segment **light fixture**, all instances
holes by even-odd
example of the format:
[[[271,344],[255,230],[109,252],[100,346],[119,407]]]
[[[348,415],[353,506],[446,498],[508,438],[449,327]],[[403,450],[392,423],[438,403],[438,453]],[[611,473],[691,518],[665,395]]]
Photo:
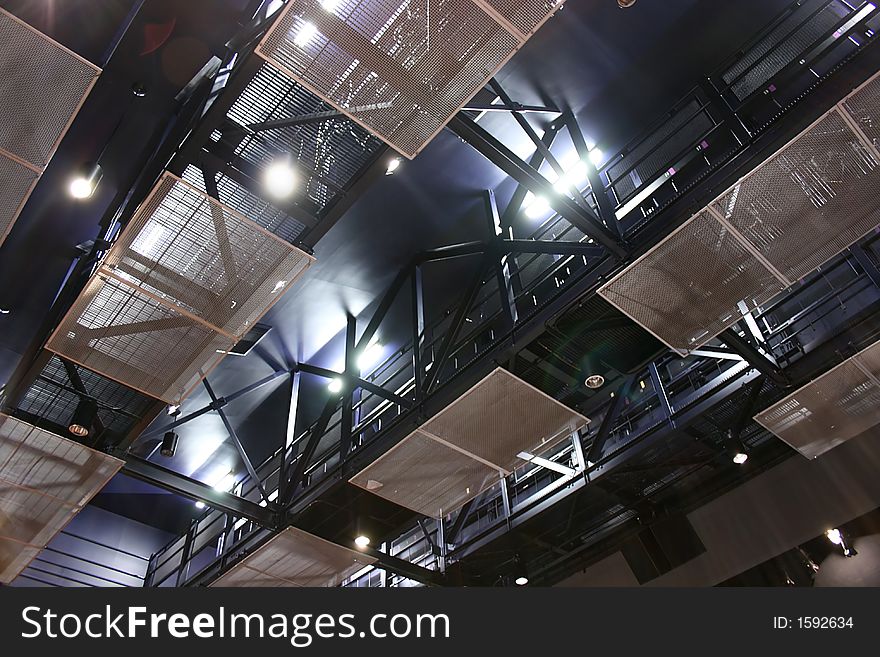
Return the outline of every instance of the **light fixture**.
[[[98,409],[97,404],[95,400],[83,398],[78,404],[71,419],[68,429],[70,433],[78,437],[84,437],[89,435],[96,418]]]
[[[526,586],[529,582],[528,574],[524,563],[519,555],[517,554],[514,559],[514,583],[518,586]]]
[[[733,463],[740,465],[744,464],[748,459],[748,454],[744,451],[737,451],[732,458]]]
[[[195,507],[200,510],[205,508],[205,503],[201,501],[196,501],[195,503]]]
[[[315,36],[317,35],[318,31],[314,24],[310,22],[304,22],[296,34],[293,39],[294,44],[302,48],[306,47]]]
[[[11,313],[10,309],[4,307],[0,307],[0,315],[7,315]]]
[[[597,374],[589,376],[585,381],[586,388],[597,389],[603,386],[605,382],[604,376]]]
[[[342,391],[343,385],[341,378],[334,378],[329,382],[328,386],[328,390],[332,393],[338,393]]]
[[[180,409],[179,405],[172,404],[167,407],[167,414],[173,416],[178,414]]]
[[[395,158],[390,160],[387,166],[386,170],[385,175],[392,175],[399,167],[401,163],[401,158]]]
[[[359,548],[364,549],[370,545],[370,538],[364,535],[359,535],[354,539],[355,545]]]
[[[179,436],[173,431],[169,431],[164,434],[160,449],[160,455],[167,457],[174,457],[179,440]]]
[[[291,159],[289,154],[275,159],[264,169],[263,180],[264,188],[269,195],[277,199],[281,199],[289,197],[295,189],[296,185],[296,173],[292,165]]]
[[[529,219],[537,219],[549,214],[552,210],[546,198],[534,196],[530,191],[526,196],[523,205],[524,212]]]
[[[825,532],[826,536],[830,542],[836,545],[841,545],[843,542],[843,538],[840,530],[836,528],[832,528]]]
[[[833,528],[826,531],[825,534],[828,539],[832,544],[840,546],[842,549],[844,556],[849,557],[856,556],[857,552],[853,546],[850,537],[844,532],[837,528]]]
[[[589,158],[591,162],[594,166],[598,168],[602,164],[604,160],[604,153],[598,148],[595,147],[589,151]]]
[[[70,181],[68,189],[71,196],[78,200],[86,199],[92,196],[103,176],[103,171],[101,166],[96,163],[88,163],[79,170]]]
[[[520,586],[524,586],[528,584],[529,581],[527,577],[523,576],[518,576],[515,580],[516,585]]]
[[[378,342],[371,342],[358,357],[357,364],[359,370],[364,371],[368,369],[379,361],[383,354],[383,346]]]
[[[560,193],[568,193],[571,188],[574,187],[579,190],[588,181],[587,170],[587,166],[582,160],[578,159],[565,168],[564,174],[558,178],[554,185],[554,189]]]
[[[747,446],[739,439],[739,434],[732,429],[728,429],[723,445],[726,451],[734,464],[739,465],[745,464],[749,457]]]

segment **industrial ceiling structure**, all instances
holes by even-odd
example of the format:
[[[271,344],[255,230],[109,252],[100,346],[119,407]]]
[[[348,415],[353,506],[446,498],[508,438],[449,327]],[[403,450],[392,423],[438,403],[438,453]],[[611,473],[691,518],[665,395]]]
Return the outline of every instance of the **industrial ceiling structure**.
[[[842,527],[880,507],[880,492],[857,466],[876,457],[880,395],[880,8],[863,0],[625,1],[547,0],[109,0],[0,2],[0,385],[0,582],[17,586],[498,586],[752,581],[761,563],[815,565],[802,547],[822,534],[847,557],[856,556]],[[740,556],[734,573],[705,515],[745,490],[762,490],[770,513],[782,471],[830,500],[824,511]]]

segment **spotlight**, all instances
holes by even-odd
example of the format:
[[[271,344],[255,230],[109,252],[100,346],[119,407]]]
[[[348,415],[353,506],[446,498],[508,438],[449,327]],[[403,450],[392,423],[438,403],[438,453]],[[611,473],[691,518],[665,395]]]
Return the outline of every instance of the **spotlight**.
[[[590,376],[585,380],[585,384],[587,388],[593,389],[597,389],[603,386],[605,382],[604,376],[596,374]]]
[[[838,528],[834,528],[826,531],[826,536],[830,542],[836,545],[841,545],[843,542],[843,538],[841,533]]]
[[[236,482],[236,479],[234,471],[230,471],[224,475],[215,483],[212,486],[215,490],[223,492],[229,492],[234,486]]]
[[[524,586],[528,584],[529,581],[527,577],[523,576],[518,576],[515,580],[516,585],[520,586]]]
[[[733,456],[732,460],[734,464],[740,465],[744,464],[748,459],[748,454],[744,451],[737,451]]]
[[[401,158],[395,158],[390,160],[387,167],[385,175],[392,175],[399,167],[401,163]]]
[[[354,539],[355,545],[359,548],[364,549],[370,545],[370,538],[364,535],[359,535]]]
[[[826,531],[825,535],[832,544],[840,546],[845,557],[852,557],[858,553],[853,546],[850,537],[844,532],[837,528],[833,528]]]
[[[195,507],[200,510],[205,508],[205,503],[201,501],[196,501],[195,503]]]
[[[79,170],[69,183],[69,192],[72,197],[78,200],[82,200],[91,197],[103,176],[103,171],[100,165],[96,163],[88,163]]]
[[[567,194],[572,186],[579,190],[587,181],[587,168],[584,162],[580,160],[576,160],[566,168],[565,173],[555,182],[554,187],[558,193]]]
[[[738,434],[732,429],[728,429],[723,445],[734,464],[741,465],[745,464],[749,457],[748,453],[748,449],[742,441],[738,438]]]
[[[329,382],[328,386],[328,390],[332,393],[338,393],[342,391],[343,385],[341,378],[334,378]]]
[[[78,437],[84,437],[89,435],[97,415],[98,408],[95,400],[82,398],[78,404],[71,419],[68,429],[70,433]]]
[[[528,574],[524,563],[519,555],[516,555],[514,562],[514,583],[518,586],[526,586],[529,582]]]
[[[589,151],[589,158],[591,162],[595,167],[599,167],[603,163],[604,159],[604,153],[598,148],[594,148]]]
[[[296,173],[293,168],[290,156],[287,155],[276,159],[266,167],[263,177],[264,188],[269,195],[277,199],[282,199],[290,196],[293,192],[296,186]]]
[[[524,211],[527,217],[533,219],[537,219],[549,214],[552,210],[546,198],[542,197],[536,197],[529,191],[523,204]]]
[[[167,457],[174,457],[179,440],[179,436],[173,431],[167,431],[164,435],[160,448],[160,455]]]
[[[378,342],[373,342],[367,346],[357,359],[357,365],[359,370],[363,371],[368,369],[379,361],[383,354],[383,346]]]
[[[618,4],[620,8],[628,8],[633,6],[636,2],[636,0],[617,0]]]
[[[294,43],[301,48],[305,48],[316,35],[317,35],[318,31],[314,24],[310,22],[305,22],[293,38]]]

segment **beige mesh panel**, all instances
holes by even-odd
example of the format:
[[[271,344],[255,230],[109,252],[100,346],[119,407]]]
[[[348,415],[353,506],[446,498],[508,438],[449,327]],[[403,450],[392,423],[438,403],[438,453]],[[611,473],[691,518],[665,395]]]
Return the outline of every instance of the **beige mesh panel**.
[[[766,302],[785,287],[739,239],[709,213],[702,211],[599,290],[600,295],[675,350],[682,353],[700,346],[743,317],[737,305],[743,300],[751,308]]]
[[[469,500],[496,483],[501,475],[510,474],[521,462],[516,456],[521,452],[545,449],[587,424],[588,420],[503,369],[498,368],[388,452],[350,480],[353,484],[391,501],[430,517],[438,517],[456,510]]]
[[[220,587],[334,587],[363,567],[375,563],[376,559],[320,538],[296,528],[290,527],[274,537],[215,581],[211,586]]]
[[[841,105],[842,109],[852,118],[856,126],[876,149],[880,149],[880,74],[877,74],[863,86],[847,98]]]
[[[417,429],[395,447],[349,481],[354,484],[372,493],[429,517],[439,517],[455,510],[499,480],[499,470],[435,440]]]
[[[791,281],[800,279],[862,237],[877,225],[880,206],[880,164],[848,126],[845,120],[835,111],[828,115],[747,176],[719,199],[714,206],[772,265]]]
[[[44,169],[72,120],[99,75],[101,70],[0,8],[0,116],[4,117],[0,125],[0,148],[30,163],[39,169]]]
[[[22,161],[12,157],[0,148],[0,245],[2,245],[30,195],[39,177],[39,172]]]
[[[50,350],[132,388],[171,403],[180,403],[232,347],[310,266],[313,258],[167,172],[140,208],[46,345]]]
[[[341,0],[331,3],[319,0],[291,0],[255,52],[403,154],[414,158],[453,116],[526,41],[516,25],[539,24],[557,8],[543,1],[520,3],[467,0]]]
[[[555,11],[562,4],[562,0],[473,0],[479,4],[486,6],[512,25],[520,34],[529,35],[538,29]]]
[[[0,582],[7,583],[14,579],[52,538],[67,524],[122,466],[122,461],[0,413]]]

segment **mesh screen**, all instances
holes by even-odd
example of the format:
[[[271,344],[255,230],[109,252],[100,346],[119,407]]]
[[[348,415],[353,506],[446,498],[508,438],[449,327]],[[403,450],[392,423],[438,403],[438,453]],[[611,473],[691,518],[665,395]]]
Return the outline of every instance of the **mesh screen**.
[[[753,418],[768,430],[808,458],[814,458],[880,423],[880,382],[875,374],[880,374],[880,343],[875,343],[871,348],[849,359]]]
[[[240,338],[312,263],[309,256],[172,175],[166,174],[141,207],[106,258],[103,266],[169,304],[197,317],[229,336]]]
[[[47,343],[47,348],[81,365],[132,388],[170,403],[178,403],[209,373],[235,341],[129,285],[99,272],[88,284]]]
[[[459,508],[469,500],[498,481],[499,471],[416,430],[395,447],[350,480],[354,484],[374,494],[429,517],[440,517]]]
[[[355,551],[330,542],[296,528],[289,527],[262,546],[214,582],[212,587],[329,587],[336,586],[353,573],[367,565],[375,563],[375,559]]]
[[[880,208],[880,164],[848,126],[835,110],[747,176],[719,199],[713,206],[789,280],[798,280],[858,240],[878,224],[877,212]]]
[[[474,0],[480,4],[487,6],[496,12],[513,26],[523,35],[528,35],[535,31],[551,16],[564,0]]]
[[[421,427],[425,432],[438,437],[509,472],[514,471],[518,452],[548,447],[587,424],[588,420],[500,367]]]
[[[257,53],[409,158],[415,156],[523,43],[472,0],[340,0],[331,4],[317,0],[293,0],[286,8],[258,47]]]
[[[123,466],[121,461],[0,413],[0,582],[9,583],[51,539],[106,483]]]
[[[851,116],[855,123],[862,132],[876,148],[880,148],[880,74],[873,77],[870,81],[846,99],[842,104],[843,109]]]
[[[54,151],[101,71],[91,64],[14,17],[0,8],[0,114],[3,118],[0,128],[0,148],[42,169],[47,165]]]
[[[2,245],[28,198],[39,177],[39,173],[16,160],[9,157],[0,148],[0,245]]]
[[[743,317],[737,305],[744,300],[751,308],[763,304],[785,287],[732,233],[705,211],[697,215],[599,290],[601,295],[673,349],[682,352],[699,347]]]

